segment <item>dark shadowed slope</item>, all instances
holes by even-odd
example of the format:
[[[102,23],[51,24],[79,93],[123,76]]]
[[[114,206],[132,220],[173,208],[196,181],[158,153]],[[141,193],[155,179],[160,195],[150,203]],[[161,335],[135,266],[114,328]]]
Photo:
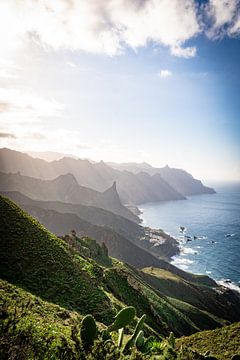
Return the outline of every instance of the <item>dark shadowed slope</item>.
[[[6,192],[0,191],[3,195],[9,198],[15,202],[20,206],[23,207],[26,205],[40,208],[48,210],[54,210],[60,213],[65,213],[74,214],[81,218],[81,219],[91,223],[91,224],[101,226],[105,226],[110,228],[122,236],[130,240],[134,241],[144,234],[143,227],[140,225],[123,217],[101,208],[100,208],[78,204],[73,204],[56,201],[46,201],[34,200],[24,195],[19,192],[15,191]]]
[[[153,255],[144,249],[140,248],[124,237],[107,227],[94,225],[87,221],[83,220],[76,215],[71,213],[60,213],[54,210],[48,210],[32,205],[25,205],[21,204],[21,207],[37,219],[49,230],[57,235],[64,235],[70,233],[70,231],[74,229],[79,236],[88,236],[97,240],[97,242],[106,244],[109,250],[109,255],[115,257],[136,267],[140,268],[148,266],[161,266],[168,267],[168,263],[158,259]]]

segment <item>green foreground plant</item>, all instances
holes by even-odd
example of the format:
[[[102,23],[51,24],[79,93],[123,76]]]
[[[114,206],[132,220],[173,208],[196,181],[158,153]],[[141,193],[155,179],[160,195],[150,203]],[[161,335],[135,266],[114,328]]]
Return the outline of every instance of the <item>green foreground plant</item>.
[[[143,315],[138,321],[131,336],[128,332],[128,328],[131,322],[134,321],[136,315],[136,311],[134,307],[130,306],[124,308],[116,315],[112,324],[102,330],[98,329],[94,318],[90,315],[85,316],[82,321],[80,329],[80,343],[86,359],[140,359],[148,359],[171,360],[175,359],[182,360],[197,360],[206,359],[213,360],[218,359],[208,353],[203,355],[185,348],[175,349],[175,338],[173,333],[171,332],[168,338],[160,341],[152,336],[145,338],[144,333],[144,326],[146,315]]]

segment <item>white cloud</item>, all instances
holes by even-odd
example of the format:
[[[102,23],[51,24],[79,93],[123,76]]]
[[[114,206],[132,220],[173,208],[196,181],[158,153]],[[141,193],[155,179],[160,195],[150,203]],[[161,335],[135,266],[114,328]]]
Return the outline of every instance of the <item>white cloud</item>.
[[[171,54],[178,57],[189,58],[195,57],[197,52],[197,51],[196,47],[188,47],[184,48],[178,45],[171,48]]]
[[[172,72],[166,69],[162,69],[158,74],[159,77],[162,78],[167,78],[171,76],[172,76]]]
[[[211,25],[208,27],[206,32],[209,38],[215,38],[222,37],[227,35],[232,36],[237,34],[239,30],[238,20],[236,20],[237,13],[239,12],[240,0],[209,0],[209,2],[205,8],[207,16],[211,20]]]
[[[0,2],[0,41],[3,52],[22,47],[29,42],[40,43],[43,47],[55,49],[83,50],[94,53],[102,53],[110,55],[121,53],[128,46],[135,49],[142,46],[146,46],[150,41],[173,48],[177,45],[182,46],[184,42],[197,34],[200,30],[197,17],[196,8],[193,0],[108,0],[59,0],[50,2],[46,0],[24,0],[20,2],[9,0],[5,2]]]
[[[71,51],[80,50],[96,54],[106,54],[111,56],[122,53],[129,47],[135,50],[152,43],[168,47],[173,56],[188,58],[194,57],[197,50],[195,46],[185,46],[186,42],[201,33],[205,32],[209,38],[213,39],[220,36],[238,36],[240,29],[240,15],[238,14],[240,6],[240,0],[209,0],[205,6],[198,6],[197,1],[191,0],[77,0],[58,0],[54,1],[44,0],[24,0],[20,1],[12,0],[0,1],[0,53],[8,58],[15,58],[15,53],[19,51],[23,53],[32,49],[32,45],[41,47],[47,51],[51,49],[55,51],[62,49]],[[0,77],[7,79],[17,77],[16,73],[0,65]],[[75,66],[73,62],[69,62],[68,66]]]
[[[240,33],[240,13],[239,15],[236,19],[234,23],[233,23],[231,27],[229,27],[228,31],[228,35],[231,36],[238,36]]]

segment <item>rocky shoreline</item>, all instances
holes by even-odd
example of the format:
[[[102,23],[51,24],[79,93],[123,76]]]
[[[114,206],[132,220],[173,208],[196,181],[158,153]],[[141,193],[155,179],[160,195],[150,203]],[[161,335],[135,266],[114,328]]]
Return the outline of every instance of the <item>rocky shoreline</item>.
[[[170,262],[172,259],[172,257],[178,255],[180,252],[179,242],[161,229],[157,228],[144,227],[144,234],[139,240],[139,245],[144,248],[147,249],[153,253],[159,258],[163,259]]]

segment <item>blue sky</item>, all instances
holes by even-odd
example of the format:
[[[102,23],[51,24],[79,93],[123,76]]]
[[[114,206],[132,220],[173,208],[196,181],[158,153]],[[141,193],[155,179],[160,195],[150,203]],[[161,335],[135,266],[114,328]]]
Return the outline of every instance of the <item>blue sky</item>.
[[[184,168],[198,178],[209,180],[240,180],[240,147],[239,143],[240,83],[240,25],[239,0],[212,0],[199,3],[189,0],[158,0],[135,1],[125,0],[111,0],[108,8],[103,1],[78,1],[72,9],[73,1],[59,0],[52,3],[51,13],[43,0],[38,5],[32,1],[19,3],[11,0],[0,9],[2,41],[4,45],[0,53],[0,145],[23,151],[58,151],[96,160],[124,162],[133,161],[145,161],[157,166],[166,165]],[[20,10],[21,17],[18,23],[16,17]],[[11,20],[16,30],[12,31]]]

